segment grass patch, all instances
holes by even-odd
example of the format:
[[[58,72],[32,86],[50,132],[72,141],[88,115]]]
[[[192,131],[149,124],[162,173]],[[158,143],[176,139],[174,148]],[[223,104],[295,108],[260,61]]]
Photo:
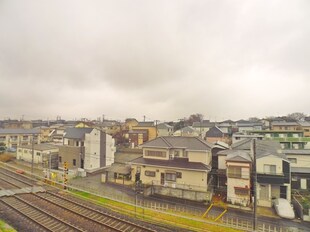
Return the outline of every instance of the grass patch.
[[[74,190],[69,190],[77,196],[84,199],[90,200],[97,204],[108,208],[116,212],[141,219],[142,220],[155,224],[163,224],[180,227],[196,231],[211,231],[222,232],[235,232],[241,230],[238,230],[222,226],[206,219],[202,220],[202,218],[196,217],[197,219],[196,221],[194,217],[195,216],[187,214],[185,217],[184,214],[174,212],[170,214],[139,207],[137,207],[119,202],[111,200],[88,193]],[[175,215],[181,216],[179,217]]]
[[[0,232],[15,232],[17,231],[3,221],[1,219],[0,222]]]

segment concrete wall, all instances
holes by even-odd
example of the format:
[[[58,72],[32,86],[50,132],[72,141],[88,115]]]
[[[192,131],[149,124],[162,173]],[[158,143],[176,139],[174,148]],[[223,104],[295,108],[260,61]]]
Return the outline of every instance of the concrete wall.
[[[210,195],[212,195],[208,192],[202,192],[198,191],[188,190],[173,188],[157,186],[153,186],[152,189],[151,193],[156,194],[173,197],[184,199],[186,199],[196,201],[202,201],[206,202],[210,201]],[[150,193],[150,191],[147,192]]]

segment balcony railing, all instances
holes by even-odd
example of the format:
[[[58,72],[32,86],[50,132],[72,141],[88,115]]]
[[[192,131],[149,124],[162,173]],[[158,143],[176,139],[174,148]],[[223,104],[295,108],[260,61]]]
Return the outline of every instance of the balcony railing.
[[[272,140],[282,142],[310,142],[310,137],[297,137],[299,138],[293,137],[265,137],[266,140]]]

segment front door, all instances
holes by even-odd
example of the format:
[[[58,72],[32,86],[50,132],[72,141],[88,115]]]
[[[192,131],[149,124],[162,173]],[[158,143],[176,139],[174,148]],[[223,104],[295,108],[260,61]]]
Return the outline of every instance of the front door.
[[[165,173],[161,173],[161,185],[164,185],[165,181]]]

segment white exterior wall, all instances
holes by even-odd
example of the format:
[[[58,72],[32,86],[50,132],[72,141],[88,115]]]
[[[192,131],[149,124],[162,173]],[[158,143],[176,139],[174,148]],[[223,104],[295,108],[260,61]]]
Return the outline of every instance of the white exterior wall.
[[[116,150],[115,145],[115,141],[112,137],[111,135],[106,134],[106,166],[111,166],[114,162],[114,155]]]
[[[87,169],[95,169],[100,167],[100,131],[96,129],[93,129],[90,134],[85,134],[85,144],[84,142],[85,149],[84,168]]]
[[[50,153],[58,153],[59,151],[58,147],[53,149],[41,151],[42,150],[35,150],[34,148],[34,156],[33,162],[36,164],[42,164],[43,162],[43,156],[44,156]],[[27,162],[32,162],[32,149],[26,148],[18,148],[17,151],[17,157],[16,155],[17,160],[23,160]]]
[[[218,169],[226,169],[227,168],[226,165],[226,160],[227,156],[225,155],[218,155]]]

